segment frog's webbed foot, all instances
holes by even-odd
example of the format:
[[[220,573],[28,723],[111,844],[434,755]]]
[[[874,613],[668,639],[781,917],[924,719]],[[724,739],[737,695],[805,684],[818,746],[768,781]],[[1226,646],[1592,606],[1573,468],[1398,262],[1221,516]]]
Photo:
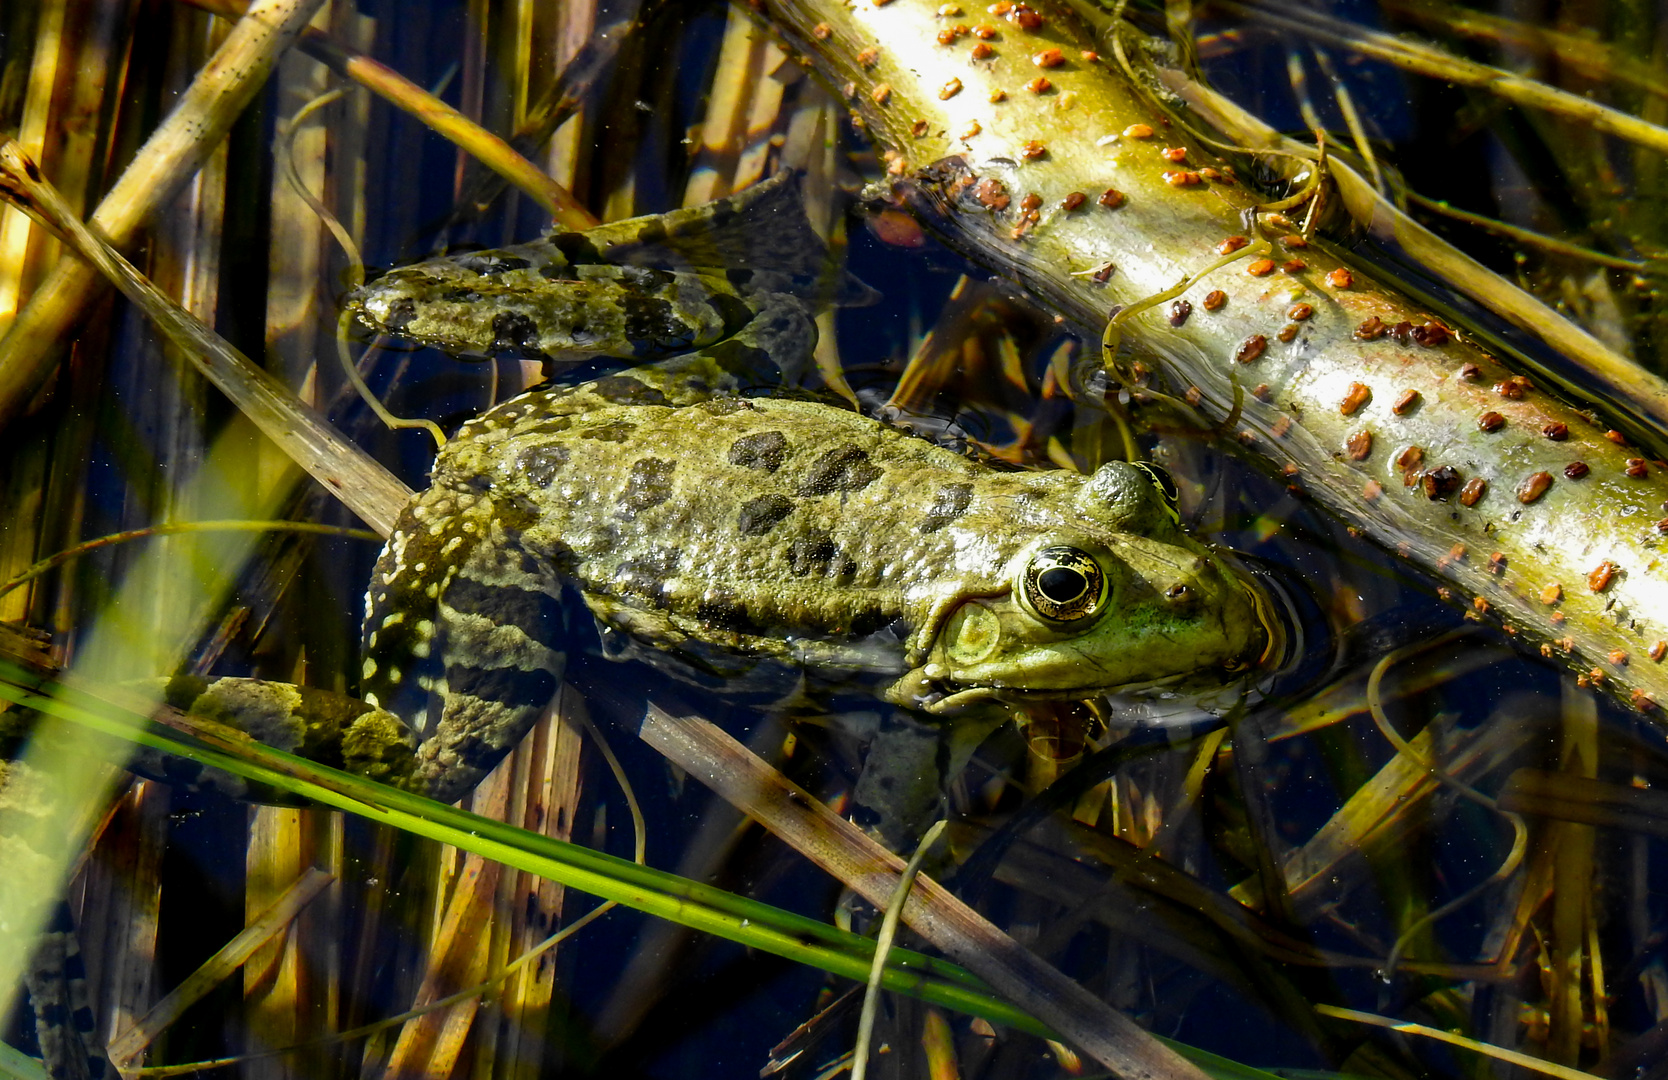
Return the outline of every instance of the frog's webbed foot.
[[[772,293],[751,297],[755,312],[754,317],[736,333],[724,341],[708,346],[695,355],[706,358],[728,377],[729,385],[742,392],[758,388],[801,388],[810,386],[816,368],[812,358],[818,338],[817,328],[809,310],[803,302],[789,295]]]
[[[878,294],[840,266],[824,240],[811,226],[804,206],[801,171],[786,170],[737,192],[702,205],[601,225],[582,234],[600,260],[614,264],[674,270],[696,267],[719,268],[744,293],[784,292],[819,310],[831,306],[863,306],[876,302]]]
[[[888,848],[897,852],[909,846],[931,821],[942,815],[945,802],[944,788],[948,780],[947,759],[941,738],[943,725],[923,721],[902,709],[883,713],[875,736],[869,746],[853,793],[854,821],[878,836]]]

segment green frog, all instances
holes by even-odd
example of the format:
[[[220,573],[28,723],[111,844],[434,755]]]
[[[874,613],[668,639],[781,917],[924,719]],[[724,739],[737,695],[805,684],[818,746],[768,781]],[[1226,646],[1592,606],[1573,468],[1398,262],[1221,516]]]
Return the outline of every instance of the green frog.
[[[509,352],[559,364],[624,356],[636,365],[581,381],[549,382],[470,420],[438,454],[430,485],[405,508],[377,563],[366,597],[360,699],[258,680],[174,678],[164,699],[275,746],[449,802],[465,795],[521,738],[561,681],[575,619],[594,619],[606,656],[638,660],[726,696],[801,688],[867,694],[933,731],[977,733],[1016,714],[1110,694],[1219,689],[1266,656],[1276,638],[1255,591],[1219,554],[1182,531],[1169,478],[1147,463],[1110,462],[1091,474],[1006,471],[855,412],[833,396],[809,391],[818,308],[865,301],[870,290],[830,266],[827,249],[808,223],[791,173],[703,207],[637,218],[510,248],[431,260],[393,271],[349,297],[349,307],[367,327],[472,356]],[[146,762],[146,771],[244,794],[229,777],[198,778],[187,763]]]
[[[257,680],[173,678],[164,699],[283,749],[451,802],[467,794],[523,736],[559,686],[576,618],[595,619],[606,656],[638,660],[725,696],[793,688],[864,693],[887,705],[855,801],[871,808],[888,843],[905,844],[981,736],[1011,717],[1107,694],[1217,689],[1258,663],[1274,646],[1257,594],[1218,554],[1182,531],[1169,478],[1150,464],[1111,462],[1091,474],[1004,471],[808,393],[819,307],[864,301],[867,288],[828,267],[827,250],[806,221],[792,176],[783,176],[711,205],[401,268],[353,294],[349,306],[368,327],[468,355],[518,354],[558,365],[605,355],[639,365],[575,383],[550,382],[471,419],[438,454],[430,485],[407,505],[378,561],[366,598],[361,699]],[[135,767],[173,783],[258,796],[192,763],[142,757]],[[36,980],[42,1031],[58,1030],[77,986],[49,999],[50,976],[72,966],[65,953]],[[95,1051],[75,1064],[95,1076],[104,1065]]]
[[[1153,466],[1113,461],[1091,474],[1002,471],[810,394],[782,393],[809,378],[815,307],[862,297],[863,286],[827,271],[827,250],[808,226],[790,174],[714,204],[551,237],[535,244],[426,262],[388,274],[349,301],[369,327],[465,353],[513,352],[559,363],[601,354],[664,359],[576,384],[539,387],[468,422],[437,457],[430,486],[406,508],[374,571],[364,631],[363,698],[402,716],[415,716],[432,693],[440,706],[434,724],[424,723],[411,783],[445,800],[467,791],[520,737],[554,690],[563,668],[564,589],[597,621],[608,655],[633,658],[728,693],[802,679],[814,687],[859,690],[941,726],[982,726],[1045,702],[1212,684],[1255,665],[1271,642],[1252,590],[1217,554],[1182,531],[1167,478]]]

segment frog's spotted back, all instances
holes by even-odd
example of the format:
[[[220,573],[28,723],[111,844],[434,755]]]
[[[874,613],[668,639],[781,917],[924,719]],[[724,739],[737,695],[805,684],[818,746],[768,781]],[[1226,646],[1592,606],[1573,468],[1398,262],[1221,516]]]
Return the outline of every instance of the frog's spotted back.
[[[366,322],[422,340],[469,339],[483,349],[513,340],[540,353],[672,356],[585,383],[540,388],[468,422],[438,456],[430,487],[409,505],[381,557],[366,601],[364,695],[423,731],[412,785],[447,800],[466,792],[520,737],[559,684],[568,647],[562,618],[583,606],[604,630],[604,650],[731,693],[809,682],[865,689],[891,704],[939,715],[988,716],[1031,701],[1221,678],[1250,664],[1268,641],[1249,592],[1229,567],[1179,529],[1163,477],[1117,462],[1092,476],[1001,472],[855,413],[804,397],[755,396],[804,375],[815,338],[813,306],[842,293],[844,277],[825,276],[825,249],[810,231],[791,178],[780,178],[721,203],[399,270],[354,298]]]

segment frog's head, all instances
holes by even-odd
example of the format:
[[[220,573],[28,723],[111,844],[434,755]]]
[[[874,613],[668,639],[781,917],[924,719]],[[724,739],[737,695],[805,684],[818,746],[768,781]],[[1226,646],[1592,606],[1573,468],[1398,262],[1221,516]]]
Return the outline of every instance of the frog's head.
[[[1030,538],[1008,563],[1005,591],[967,599],[951,608],[935,633],[924,664],[894,690],[928,712],[950,712],[991,699],[1017,704],[1040,698],[1081,698],[1112,691],[1218,686],[1259,664],[1275,636],[1253,586],[1220,557],[1181,531],[1169,477],[1153,466],[1114,462],[1084,480],[1073,499],[1078,518],[1072,527]]]

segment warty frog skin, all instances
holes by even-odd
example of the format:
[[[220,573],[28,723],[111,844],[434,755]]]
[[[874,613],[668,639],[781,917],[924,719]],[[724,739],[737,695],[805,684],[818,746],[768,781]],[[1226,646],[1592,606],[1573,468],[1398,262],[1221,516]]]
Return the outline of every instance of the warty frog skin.
[[[605,648],[732,693],[803,676],[815,687],[864,689],[887,703],[945,720],[1116,691],[1219,686],[1263,657],[1270,640],[1253,590],[1218,555],[1182,531],[1158,470],[1115,461],[1091,475],[1002,471],[799,390],[815,340],[814,306],[862,296],[863,286],[826,270],[827,251],[805,222],[792,176],[783,176],[717,204],[405,268],[358,292],[350,304],[369,327],[431,343],[570,360],[597,353],[572,327],[659,327],[624,353],[653,356],[702,339],[710,311],[720,308],[733,332],[681,355],[576,384],[540,387],[467,423],[437,457],[430,486],[407,507],[375,570],[364,633],[364,697],[403,716],[417,715],[432,691],[442,707],[418,752],[417,785],[444,799],[465,791],[517,740],[558,683],[564,659],[563,597],[578,598],[603,630]],[[610,316],[578,317],[560,294],[605,280]],[[692,310],[690,327],[669,328]]]

